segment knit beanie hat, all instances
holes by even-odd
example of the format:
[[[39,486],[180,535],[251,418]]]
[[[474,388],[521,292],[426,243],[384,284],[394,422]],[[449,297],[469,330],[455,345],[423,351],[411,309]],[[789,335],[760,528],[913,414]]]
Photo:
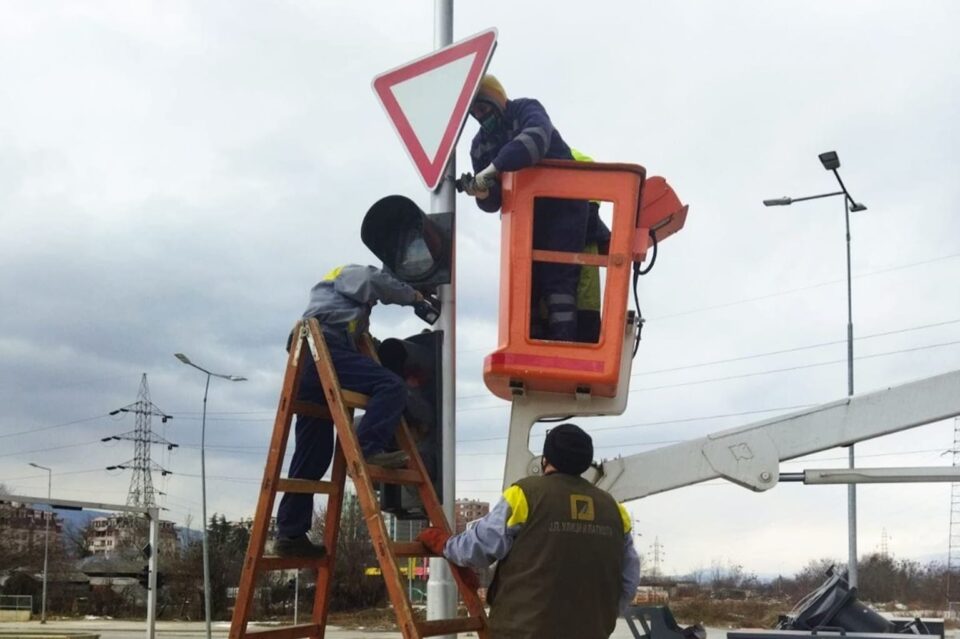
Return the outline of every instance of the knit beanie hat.
[[[507,95],[505,90],[496,77],[490,74],[485,74],[481,80],[476,97],[477,100],[483,99],[496,105],[502,113],[506,109]]]
[[[561,473],[573,475],[579,475],[586,471],[593,460],[593,449],[592,438],[579,427],[571,423],[564,423],[548,431],[545,440],[543,450],[543,457]]]

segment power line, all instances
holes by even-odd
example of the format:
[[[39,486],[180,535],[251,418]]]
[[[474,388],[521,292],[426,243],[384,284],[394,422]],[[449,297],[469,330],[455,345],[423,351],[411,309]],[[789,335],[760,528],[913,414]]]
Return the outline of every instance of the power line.
[[[703,416],[673,419],[614,426],[593,428],[592,431],[600,431],[648,427],[748,415],[753,414],[805,408],[811,404],[805,404]],[[831,360],[827,361],[715,378],[710,378],[654,387],[648,387],[633,389],[629,392],[656,390],[777,373],[842,363],[847,360]],[[861,356],[854,359],[861,360],[960,344],[960,340]],[[94,416],[0,436],[5,437],[26,434],[101,419],[107,415]],[[0,458],[90,445],[97,442],[85,442],[0,454]],[[207,446],[207,448],[232,452],[245,453],[245,449],[258,454],[266,450],[265,446]],[[879,336],[960,322],[960,319],[874,334],[868,337]],[[506,440],[506,436],[495,437],[458,439],[458,443]],[[458,453],[462,455],[491,455],[500,453]],[[484,406],[473,409],[496,408],[501,406]],[[185,448],[199,449],[194,445],[189,445]]]
[[[8,453],[0,454],[0,458],[42,452],[46,452],[56,450],[86,446],[99,443],[99,439],[95,441],[62,445],[22,451],[16,451]]]
[[[69,475],[83,474],[97,472],[103,472],[102,468],[98,467],[98,468],[86,470],[57,472],[51,473],[55,477]],[[33,475],[27,475],[18,477],[6,478],[0,479],[0,482],[7,482],[18,481],[28,479],[35,479],[46,478],[46,475],[42,474],[35,474]]]
[[[847,359],[826,361],[721,377],[658,386],[630,389],[630,393],[643,391],[656,390],[757,376],[831,365],[841,363],[846,363]],[[689,368],[695,368],[713,364],[730,362],[795,351],[803,350],[846,342],[837,341],[739,357],[656,371],[648,371],[631,375],[631,377],[659,372],[674,371]],[[857,361],[960,344],[960,340],[902,349],[854,357]],[[959,318],[942,322],[884,332],[865,336],[860,339],[866,339],[951,324],[960,322]],[[507,407],[509,403],[505,401],[500,404],[481,406],[461,407],[456,409],[456,413]],[[457,396],[458,401],[492,397],[488,394]]]
[[[107,414],[103,414],[92,417],[83,418],[63,423],[33,428],[26,430],[12,433],[0,434],[0,438],[4,438],[31,434],[42,431],[64,427],[81,423],[102,419],[108,416]]]
[[[629,393],[658,390],[696,385],[706,383],[753,377],[845,363],[847,359],[839,359],[774,369],[770,369],[733,375],[648,387],[632,388]],[[960,344],[960,340],[952,341],[909,348],[900,349],[867,355],[856,356],[855,361],[859,361],[900,354],[949,346]],[[458,408],[457,413],[462,412],[509,407],[508,401],[501,404]]]
[[[630,392],[657,390],[771,374],[844,363],[844,360],[832,360],[775,369],[770,369],[748,373],[690,381],[652,387],[634,388]],[[843,343],[843,341],[836,341],[756,354],[653,371],[646,371],[632,375],[632,377],[660,372],[669,372],[683,369],[694,368],[715,364],[731,362]],[[854,357],[856,360],[864,360],[927,349],[956,345],[960,340]],[[869,335],[858,339],[867,339],[923,329],[960,323],[960,318],[942,322],[927,324]],[[456,413],[509,407],[508,401],[503,403],[484,406],[458,407]],[[34,432],[48,428],[54,428],[99,418],[95,417],[12,434],[0,436],[3,437]],[[465,400],[492,397],[487,394],[456,397],[459,400]],[[260,423],[266,421],[262,419],[250,420],[240,420],[235,419],[226,421],[240,422],[247,421]],[[458,440],[461,441],[484,441],[480,440]],[[255,411],[243,414],[256,414]]]
[[[265,456],[269,449],[269,446],[256,447],[252,449],[239,449],[228,447],[221,447],[206,445],[205,448],[208,451],[214,450],[220,452],[236,454],[245,454],[250,455]],[[185,448],[195,450],[200,450],[202,447],[195,445],[181,445],[181,448]]]
[[[706,379],[651,387],[645,387],[630,389],[630,393],[687,386],[719,381],[724,381],[785,372],[837,364],[846,363],[847,359],[839,359],[781,368]],[[960,340],[896,350],[855,357],[857,361],[942,347],[960,344]]]
[[[811,404],[805,404],[803,405],[797,405],[778,407],[712,415],[680,418],[631,424],[606,427],[590,428],[590,432],[599,431],[648,427],[688,422],[701,421],[769,412],[773,412],[805,408],[811,406]],[[456,443],[465,442],[492,441],[506,440],[508,436],[497,437],[477,438],[472,439],[460,438]]]
[[[697,363],[674,367],[632,373],[631,378],[647,375],[685,370],[712,365],[741,361],[763,357],[807,350],[846,343],[845,339],[777,350]],[[855,339],[855,344],[865,340],[955,324],[960,322],[960,317],[945,321],[913,326],[861,336]],[[455,398],[459,401],[484,398],[490,398],[491,394],[462,395]],[[470,407],[457,410],[471,410],[476,407]],[[482,408],[491,408],[494,406],[487,406]]]
[[[642,446],[665,445],[679,443],[687,440],[662,440],[658,441],[649,441],[633,443],[622,443],[599,446],[595,445],[593,450],[608,449],[621,449],[625,446]],[[457,456],[496,456],[503,457],[507,454],[505,450],[500,452],[470,453],[457,453]]]
[[[211,417],[211,413],[207,412],[207,422],[218,422],[241,423],[247,422],[252,423],[257,423],[272,422],[272,418],[266,418],[268,417],[254,419],[232,418],[219,418]],[[201,421],[202,417],[183,416],[179,413],[171,413],[171,417],[176,417],[183,421]],[[253,414],[274,415],[275,411],[254,411],[246,414]]]
[[[720,304],[697,308],[687,310],[659,316],[653,316],[647,319],[652,321],[677,317],[763,300],[840,283],[845,283],[846,279],[836,279],[818,283],[749,298],[745,298]],[[894,271],[911,268],[949,259],[960,257],[960,252],[935,258],[856,274],[851,277],[857,279]]]
[[[794,352],[835,345],[846,344],[847,340],[837,340],[826,342],[748,355],[704,362],[681,366],[633,373],[631,377],[684,370],[724,363],[734,362]],[[855,339],[855,342],[869,339],[936,327],[960,323],[960,318],[946,321],[894,330],[862,336]]]
[[[803,286],[792,289],[787,289],[750,298],[744,298],[720,304],[696,308],[664,315],[648,317],[648,321],[652,321],[699,313],[708,311],[772,298],[845,282],[845,279],[836,279]],[[895,271],[902,270],[959,257],[960,253],[954,253],[938,257],[905,264],[881,268],[873,271],[867,271],[852,275],[853,279],[857,279]],[[490,350],[489,348],[480,348],[472,349],[457,350],[457,354],[462,354]]]

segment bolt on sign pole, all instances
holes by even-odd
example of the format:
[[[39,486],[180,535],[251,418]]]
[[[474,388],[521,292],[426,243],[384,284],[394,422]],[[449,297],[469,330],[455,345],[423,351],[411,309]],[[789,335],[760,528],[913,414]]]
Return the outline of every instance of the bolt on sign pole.
[[[454,179],[455,171],[455,154],[451,154],[438,188],[431,193],[430,213],[453,212],[450,252],[451,284],[439,286],[441,305],[439,329],[443,331],[444,337],[441,354],[442,366],[442,479],[444,512],[451,526],[455,526],[455,405],[456,363],[455,353],[456,333],[456,227]],[[456,590],[449,566],[443,558],[431,558],[427,594],[427,620],[452,618],[456,616]],[[440,49],[453,43],[453,0],[434,0],[434,48]]]

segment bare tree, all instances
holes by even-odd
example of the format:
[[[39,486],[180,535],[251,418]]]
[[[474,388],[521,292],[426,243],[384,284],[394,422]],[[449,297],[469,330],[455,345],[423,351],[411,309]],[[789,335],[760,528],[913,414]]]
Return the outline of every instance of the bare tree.
[[[331,596],[331,610],[346,610],[372,607],[383,603],[386,598],[385,582],[380,576],[365,574],[368,568],[379,569],[379,565],[362,512],[358,499],[353,493],[347,493],[344,498],[336,554],[335,576]],[[314,522],[313,533],[317,539],[322,539],[325,516],[325,508],[320,508],[317,513]]]

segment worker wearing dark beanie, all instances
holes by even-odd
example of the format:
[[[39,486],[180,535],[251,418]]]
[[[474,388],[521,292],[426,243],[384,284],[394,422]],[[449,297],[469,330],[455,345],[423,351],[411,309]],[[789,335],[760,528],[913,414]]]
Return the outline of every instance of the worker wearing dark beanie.
[[[594,460],[592,438],[575,424],[563,423],[547,431],[541,462],[542,473],[522,478],[507,488],[488,514],[476,521],[464,532],[454,536],[442,528],[427,528],[417,536],[426,548],[457,565],[480,569],[497,560],[494,576],[487,592],[491,636],[515,639],[571,638],[580,639],[607,639],[615,629],[618,614],[623,612],[634,598],[639,581],[639,559],[634,548],[630,514],[612,496],[581,476]]]
[[[579,427],[571,423],[564,423],[548,431],[543,448],[543,456],[545,464],[551,465],[561,473],[578,476],[588,469],[593,460],[593,449],[592,438]]]

